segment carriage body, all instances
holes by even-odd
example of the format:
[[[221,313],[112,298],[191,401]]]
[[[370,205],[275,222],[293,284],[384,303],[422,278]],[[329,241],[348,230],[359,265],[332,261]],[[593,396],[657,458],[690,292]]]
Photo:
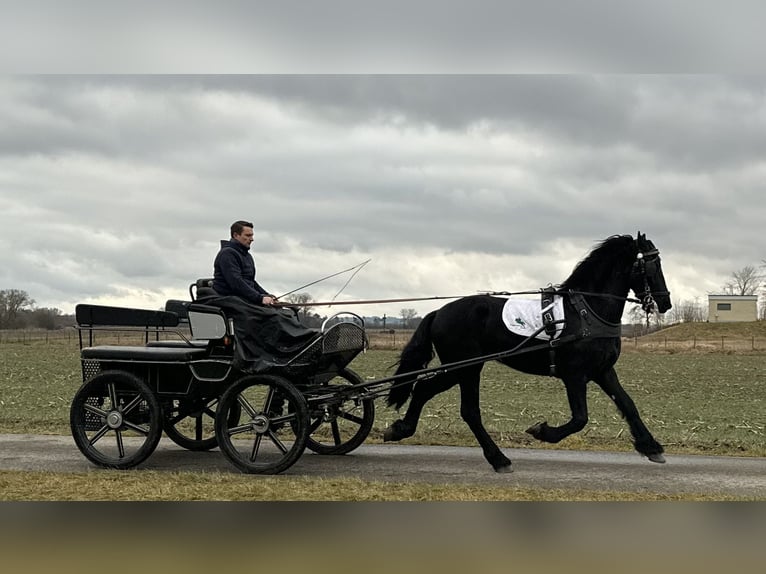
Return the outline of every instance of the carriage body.
[[[347,365],[368,346],[362,318],[346,313],[325,324],[298,354],[264,372],[244,372],[236,360],[238,342],[233,322],[221,309],[192,302],[168,302],[165,312],[94,305],[77,305],[76,313],[83,382],[72,401],[70,423],[75,444],[90,461],[102,467],[125,469],[143,463],[156,448],[163,432],[175,443],[189,450],[208,450],[219,446],[234,465],[245,472],[270,474],[286,470],[298,459],[306,447],[318,453],[342,454],[351,451],[364,441],[374,422],[374,403],[355,394],[333,392],[361,384],[361,380]],[[125,345],[117,334],[127,332],[141,343]]]

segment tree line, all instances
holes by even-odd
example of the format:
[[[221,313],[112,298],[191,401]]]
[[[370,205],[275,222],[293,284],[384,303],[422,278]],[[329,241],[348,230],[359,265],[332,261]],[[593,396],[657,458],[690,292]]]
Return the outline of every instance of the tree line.
[[[73,324],[74,318],[70,315],[64,315],[58,308],[37,307],[35,302],[26,291],[17,289],[5,289],[0,291],[0,329],[16,329],[37,328],[49,330],[58,329]]]
[[[75,321],[74,316],[65,314],[57,308],[37,307],[35,301],[26,291],[17,289],[2,289],[0,293],[0,330],[24,329],[35,328],[52,330],[74,325]],[[306,327],[317,328],[328,318],[315,312],[310,303],[316,302],[309,293],[296,293],[286,297],[285,302],[301,305],[296,308],[301,321]],[[414,309],[401,309],[399,318],[374,317],[372,322],[374,327],[387,327],[414,328],[421,321]]]

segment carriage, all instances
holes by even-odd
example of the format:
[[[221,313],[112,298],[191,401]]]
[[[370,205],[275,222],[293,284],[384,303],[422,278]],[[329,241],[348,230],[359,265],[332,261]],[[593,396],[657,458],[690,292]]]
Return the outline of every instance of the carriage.
[[[592,380],[611,398],[629,426],[635,449],[653,462],[664,462],[663,447],[645,426],[634,403],[619,381],[614,366],[620,354],[620,319],[626,302],[639,303],[648,315],[656,308],[662,314],[672,306],[655,245],[640,233],[634,238],[628,235],[608,237],[591,252],[557,288],[536,290],[545,306],[550,297],[562,297],[563,319],[551,320],[526,335],[511,332],[501,319],[504,303],[497,295],[508,296],[532,292],[496,293],[463,297],[427,315],[403,350],[394,376],[365,381],[347,366],[368,345],[362,318],[352,313],[338,313],[324,323],[291,357],[262,369],[243,369],[240,360],[242,325],[221,308],[196,297],[205,281],[190,285],[191,300],[155,311],[78,304],[76,315],[80,337],[83,383],[71,403],[70,424],[75,443],[89,461],[107,468],[127,469],[142,463],[156,448],[163,432],[173,441],[188,450],[208,450],[218,446],[235,467],[246,473],[275,474],[290,468],[307,448],[319,454],[346,454],[361,446],[375,423],[375,399],[387,393],[389,406],[398,408],[410,401],[404,416],[387,427],[382,438],[396,441],[413,435],[425,404],[437,394],[459,384],[461,393],[460,415],[473,432],[489,464],[498,472],[509,472],[512,462],[502,453],[482,424],[479,401],[480,372],[485,362],[496,361],[523,372],[560,378],[566,389],[572,418],[557,427],[542,421],[526,430],[536,439],[553,444],[583,429],[588,420],[586,385]],[[142,345],[93,345],[98,330],[139,330],[144,338]],[[428,368],[435,350],[442,364]],[[549,336],[546,342],[535,341],[544,330]],[[560,323],[560,337],[552,338]],[[627,297],[631,289],[639,298]]]
[[[194,295],[198,282],[190,286],[191,302],[172,301],[161,311],[81,304],[76,307],[83,383],[73,399],[70,411],[70,424],[75,444],[89,461],[104,468],[127,469],[144,462],[157,447],[163,432],[176,444],[191,451],[204,451],[219,447],[234,466],[246,473],[271,474],[282,472],[296,462],[306,448],[320,454],[347,454],[364,442],[372,427],[375,415],[375,404],[361,378],[347,365],[368,346],[363,319],[352,313],[339,313],[326,320],[313,338],[296,355],[264,372],[252,373],[240,371],[236,359],[237,338],[232,320],[219,308],[201,303]],[[118,333],[133,332],[132,339],[142,339],[142,344],[122,345]],[[98,344],[100,339],[110,344]]]

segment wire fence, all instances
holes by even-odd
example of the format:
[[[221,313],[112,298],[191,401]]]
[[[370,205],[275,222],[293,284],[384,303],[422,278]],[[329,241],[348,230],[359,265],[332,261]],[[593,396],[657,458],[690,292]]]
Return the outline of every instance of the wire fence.
[[[623,338],[623,349],[632,349],[650,351],[663,350],[679,352],[718,352],[722,351],[743,352],[766,352],[766,338],[721,336],[715,337],[695,337],[679,339],[655,336],[650,338],[635,337],[631,338]]]
[[[52,330],[36,329],[28,330],[24,329],[4,330],[0,330],[0,344],[18,343],[27,344],[38,343],[42,342],[47,343],[65,343],[78,344],[79,339],[77,331],[73,328],[65,328],[67,329]]]
[[[0,345],[7,344],[49,344],[78,346],[80,342],[80,332],[73,328],[67,328],[59,330],[0,330]],[[169,330],[164,331],[124,330],[113,330],[93,331],[93,344],[142,345],[148,340],[161,339],[171,339],[180,340],[180,336]],[[89,345],[88,331],[82,331],[83,345]],[[182,331],[187,338],[190,333]]]
[[[683,352],[766,352],[766,338],[754,337],[733,337],[729,336],[678,338],[663,337],[655,335],[642,337],[623,337],[623,350]],[[57,330],[0,330],[0,344],[40,344],[79,345],[79,333],[74,327]],[[401,350],[415,332],[411,329],[368,329],[369,349],[394,350]],[[137,345],[145,344],[145,332],[118,332],[97,334],[98,344]],[[179,338],[170,332],[160,332],[159,338]],[[83,339],[87,345],[87,333],[83,333]],[[153,331],[149,338],[155,338]]]
[[[69,344],[79,346],[79,332],[73,328],[66,329],[54,330],[49,331],[40,329],[30,330],[0,330],[0,345],[7,344]],[[401,350],[412,335],[414,331],[410,329],[368,329],[367,334],[369,341],[369,349]],[[143,331],[126,332],[112,331],[95,333],[95,344],[139,345],[144,344],[146,335]],[[179,338],[170,331],[162,332],[158,335],[160,339]],[[83,331],[83,342],[88,345],[88,333]],[[150,334],[151,339],[156,338],[153,330]]]

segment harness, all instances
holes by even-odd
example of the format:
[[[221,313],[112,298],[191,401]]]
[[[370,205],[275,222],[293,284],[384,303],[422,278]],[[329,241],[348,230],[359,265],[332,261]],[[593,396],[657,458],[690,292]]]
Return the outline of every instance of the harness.
[[[571,290],[565,291],[558,291],[549,287],[542,290],[541,297],[541,304],[544,328],[547,334],[552,335],[556,330],[556,325],[564,322],[564,320],[554,320],[552,314],[544,310],[551,305],[553,294],[560,294],[566,296],[574,309],[579,320],[579,329],[567,335],[563,335],[556,339],[550,338],[548,350],[549,360],[549,376],[553,377],[557,376],[556,363],[556,348],[563,344],[587,338],[619,338],[621,334],[621,323],[614,323],[606,320],[594,311],[585,298],[585,293]]]
[[[546,333],[549,337],[550,344],[548,352],[549,354],[549,368],[550,376],[555,376],[556,372],[555,353],[555,347],[553,343],[556,330],[556,324],[553,313],[554,297],[556,289],[551,285],[541,290],[541,309],[543,325]]]
[[[621,323],[615,323],[605,320],[596,313],[586,300],[585,296],[609,297],[639,303],[646,314],[648,324],[650,314],[654,306],[654,300],[648,280],[648,274],[655,275],[657,268],[658,250],[655,248],[648,251],[638,253],[631,269],[631,279],[640,274],[643,284],[643,291],[640,295],[640,299],[636,299],[608,294],[577,291],[572,290],[560,291],[551,286],[541,289],[541,310],[543,323],[545,331],[549,336],[549,376],[556,377],[555,349],[562,344],[586,338],[619,338],[621,334]],[[567,296],[579,319],[579,328],[576,332],[553,339],[553,335],[556,331],[556,325],[564,321],[554,321],[552,310],[553,299],[556,294]]]

